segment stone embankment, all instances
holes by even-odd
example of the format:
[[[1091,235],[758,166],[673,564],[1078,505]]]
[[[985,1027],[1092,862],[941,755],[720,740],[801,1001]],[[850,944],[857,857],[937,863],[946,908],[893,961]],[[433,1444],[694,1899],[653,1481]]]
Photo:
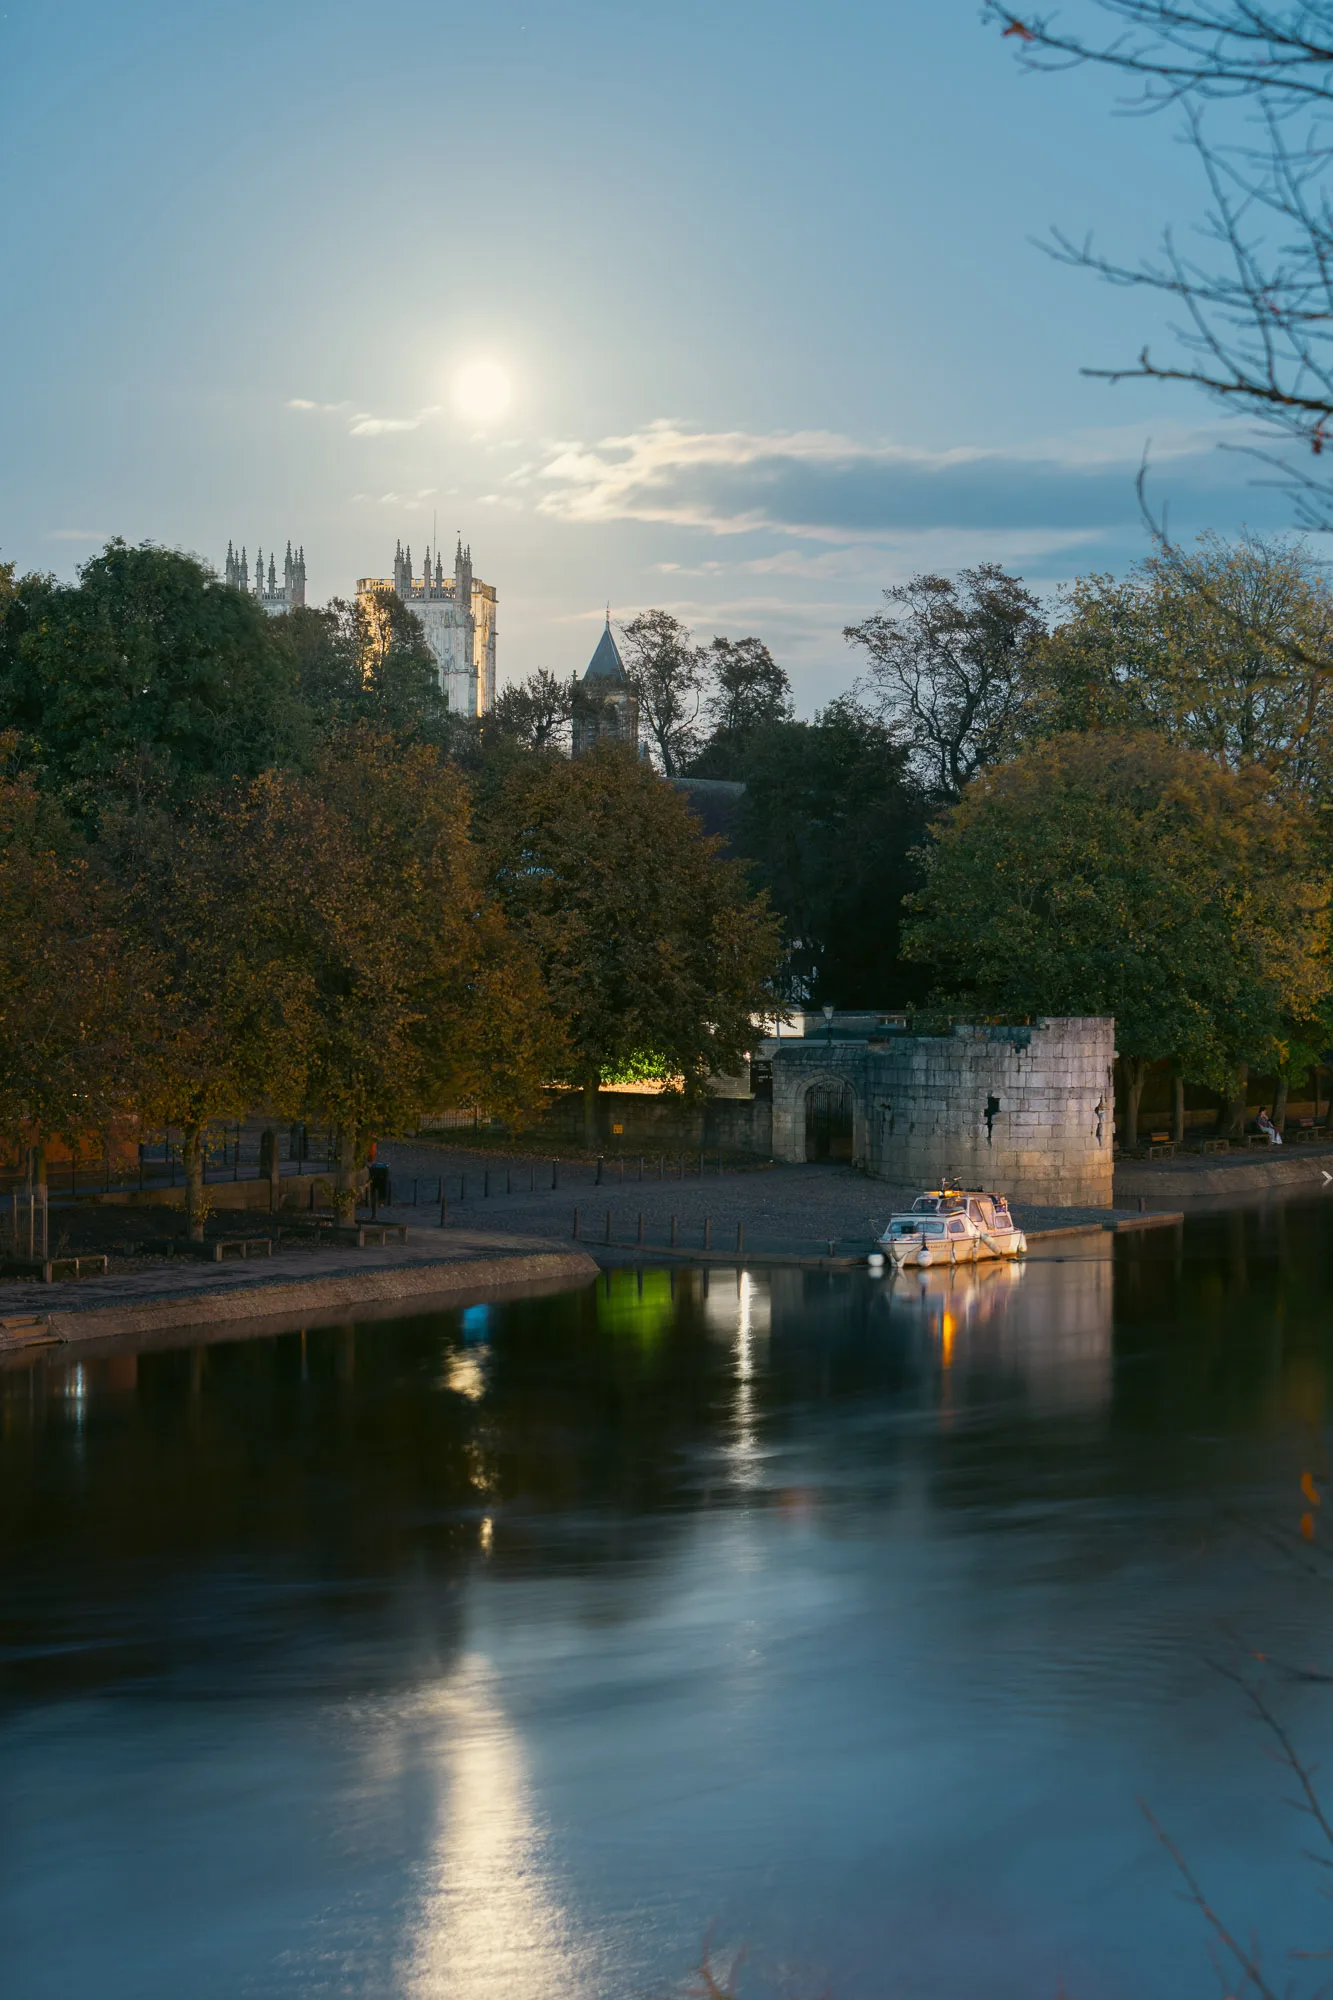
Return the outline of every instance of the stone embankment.
[[[595,1279],[597,1266],[581,1248],[511,1235],[433,1230],[413,1231],[408,1243],[363,1250],[336,1248],[281,1252],[264,1261],[222,1265],[165,1260],[152,1266],[69,1283],[46,1285],[18,1282],[0,1283],[0,1351],[49,1342],[112,1340],[173,1330],[293,1317],[362,1316],[368,1307],[457,1306],[508,1294],[569,1288]]]

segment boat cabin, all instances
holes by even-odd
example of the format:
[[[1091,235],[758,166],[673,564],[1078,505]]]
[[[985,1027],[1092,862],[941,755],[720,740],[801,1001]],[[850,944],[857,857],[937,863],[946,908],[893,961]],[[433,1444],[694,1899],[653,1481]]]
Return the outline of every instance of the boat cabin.
[[[983,1231],[1006,1230],[1013,1228],[1006,1197],[1002,1195],[952,1189],[927,1192],[912,1203],[913,1215],[948,1217],[966,1217]],[[929,1235],[942,1234],[943,1230],[928,1230]]]

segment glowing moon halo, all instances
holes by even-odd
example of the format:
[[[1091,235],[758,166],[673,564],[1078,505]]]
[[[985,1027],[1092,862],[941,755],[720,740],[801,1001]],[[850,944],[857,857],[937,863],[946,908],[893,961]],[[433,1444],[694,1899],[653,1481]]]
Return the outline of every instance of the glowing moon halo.
[[[456,376],[453,389],[453,400],[460,414],[471,421],[485,423],[498,419],[508,407],[512,396],[512,384],[507,371],[497,362],[487,359],[477,359],[465,365]]]

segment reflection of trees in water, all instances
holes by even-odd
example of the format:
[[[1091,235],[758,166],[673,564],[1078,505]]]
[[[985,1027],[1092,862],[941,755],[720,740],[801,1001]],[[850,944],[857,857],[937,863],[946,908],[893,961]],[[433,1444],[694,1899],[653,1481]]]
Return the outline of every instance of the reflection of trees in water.
[[[1274,1429],[1322,1419],[1327,1379],[1325,1210],[1304,1208],[1196,1220],[1184,1244],[1171,1229],[1117,1241],[1112,1260],[1097,1255],[1098,1239],[1070,1239],[1069,1258],[871,1281],[856,1272],[613,1271],[582,1292],[483,1309],[78,1362],[46,1361],[0,1374],[0,1561],[7,1579],[7,1636],[19,1686],[93,1685],[118,1675],[185,1675],[240,1685],[260,1673],[342,1684],[447,1665],[459,1642],[463,1581],[481,1566],[507,1576],[599,1570],[636,1603],[687,1514],[718,1507],[779,1505],[811,1481],[858,1507],[890,1507],[905,1476],[938,1507],[1009,1502],[1040,1482],[1060,1494],[1131,1493],[1139,1499],[1251,1476],[1254,1453],[1201,1451],[1198,1438],[1255,1439],[1270,1462]],[[983,1410],[987,1449],[973,1448]]]

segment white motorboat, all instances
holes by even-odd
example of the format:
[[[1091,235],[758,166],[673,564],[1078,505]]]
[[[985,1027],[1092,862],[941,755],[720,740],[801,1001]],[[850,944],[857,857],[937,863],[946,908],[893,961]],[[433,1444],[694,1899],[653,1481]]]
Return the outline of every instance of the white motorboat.
[[[1026,1236],[1012,1221],[1005,1195],[943,1185],[916,1198],[911,1211],[892,1215],[880,1239],[882,1253],[891,1259],[894,1268],[944,1266],[990,1258],[1011,1258],[1026,1253]]]

